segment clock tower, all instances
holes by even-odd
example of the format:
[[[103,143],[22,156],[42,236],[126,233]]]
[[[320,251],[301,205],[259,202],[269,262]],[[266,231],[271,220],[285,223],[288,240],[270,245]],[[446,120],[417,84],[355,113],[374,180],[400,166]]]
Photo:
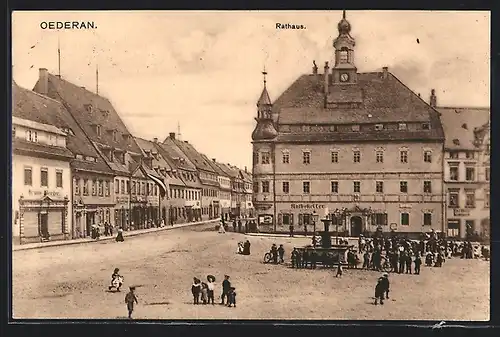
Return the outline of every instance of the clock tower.
[[[335,64],[332,70],[332,82],[335,84],[353,84],[357,82],[357,69],[354,63],[354,54],[355,40],[350,36],[351,26],[346,17],[346,12],[344,9],[343,13],[343,17],[338,24],[338,29],[339,35],[333,42],[333,46],[335,49]]]

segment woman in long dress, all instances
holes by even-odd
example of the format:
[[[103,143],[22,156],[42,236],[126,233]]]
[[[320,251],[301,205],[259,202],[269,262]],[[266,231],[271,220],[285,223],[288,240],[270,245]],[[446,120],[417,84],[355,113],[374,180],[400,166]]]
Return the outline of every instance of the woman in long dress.
[[[225,232],[225,230],[223,222],[220,222],[219,224],[219,228],[218,233],[220,234],[224,234]]]
[[[118,232],[116,239],[116,242],[124,242],[123,231],[121,227],[120,229],[119,227]]]

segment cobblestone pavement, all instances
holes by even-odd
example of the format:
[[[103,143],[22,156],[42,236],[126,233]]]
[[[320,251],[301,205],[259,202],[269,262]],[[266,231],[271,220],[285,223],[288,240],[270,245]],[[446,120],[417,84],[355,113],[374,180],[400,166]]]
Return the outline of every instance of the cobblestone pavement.
[[[127,313],[124,301],[125,292],[131,284],[136,286],[139,303],[134,314],[135,319],[366,319],[374,320],[385,319],[446,320],[489,320],[489,261],[451,259],[441,268],[423,267],[421,275],[391,275],[391,299],[383,306],[372,305],[373,288],[380,273],[360,270],[345,270],[342,278],[336,278],[333,271],[324,269],[312,270],[294,270],[285,265],[271,265],[261,262],[272,243],[285,244],[287,260],[292,247],[309,244],[310,238],[260,237],[231,233],[217,234],[211,224],[147,234],[126,239],[122,244],[111,241],[13,252],[13,318],[83,318],[116,319],[125,318]],[[193,305],[190,290],[193,277],[205,278],[210,273],[217,277],[216,297],[220,295],[220,284],[224,274],[229,274],[237,292],[237,308],[230,308],[219,305]],[[112,271],[117,266],[126,279],[122,293],[112,293],[107,291]],[[252,256],[236,255],[237,242],[250,239]]]

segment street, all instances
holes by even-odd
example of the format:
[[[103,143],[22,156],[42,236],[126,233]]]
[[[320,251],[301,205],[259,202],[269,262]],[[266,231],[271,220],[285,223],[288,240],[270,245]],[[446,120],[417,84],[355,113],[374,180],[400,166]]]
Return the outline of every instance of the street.
[[[110,241],[13,252],[13,318],[122,319],[128,316],[124,299],[129,286],[135,285],[139,303],[134,312],[134,319],[273,319],[434,320],[489,320],[490,287],[489,262],[482,260],[463,260],[458,258],[448,259],[442,268],[422,267],[421,275],[390,274],[391,287],[390,298],[382,307],[373,305],[374,286],[380,273],[362,270],[345,270],[342,278],[335,278],[335,272],[327,269],[309,270],[295,270],[286,265],[263,264],[262,259],[273,243],[285,245],[287,263],[293,246],[309,244],[310,238],[281,238],[250,236],[232,233],[218,234],[211,224],[154,233],[128,238],[122,243]],[[215,293],[216,301],[220,301],[220,287],[224,274],[228,274],[237,294],[237,308],[230,308],[219,305],[193,305],[191,291],[193,276],[205,280],[208,273],[217,277]],[[126,280],[121,293],[107,292],[114,267],[118,268]],[[236,255],[237,242],[248,239],[251,243],[251,256]]]

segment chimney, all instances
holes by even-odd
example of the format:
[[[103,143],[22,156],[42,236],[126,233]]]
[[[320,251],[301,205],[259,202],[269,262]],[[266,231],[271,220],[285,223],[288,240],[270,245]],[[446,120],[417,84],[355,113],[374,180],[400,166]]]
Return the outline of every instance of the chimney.
[[[81,86],[81,89],[85,90],[85,87],[83,86]]]
[[[318,68],[315,62],[315,60],[313,60],[313,74],[316,75],[318,74]]]
[[[387,79],[388,77],[388,67],[383,67],[383,79]]]
[[[419,92],[418,95],[419,99],[421,96],[421,94]]]
[[[154,139],[153,137],[153,142],[156,143],[158,143],[158,139],[156,136]]]
[[[248,173],[247,168],[247,166],[245,166],[244,169],[245,173]]]
[[[212,160],[215,164],[216,163],[216,159],[214,158],[212,158]]]
[[[436,108],[437,106],[437,98],[435,94],[435,89],[431,89],[430,104],[431,107]]]
[[[329,89],[329,66],[328,62],[329,61],[325,62],[324,71],[324,90],[325,96],[328,95]]]
[[[170,138],[174,140],[175,140],[175,132],[170,132],[169,135]]]
[[[38,91],[40,94],[47,95],[48,93],[48,70],[45,68],[40,68],[39,71],[39,82]]]

